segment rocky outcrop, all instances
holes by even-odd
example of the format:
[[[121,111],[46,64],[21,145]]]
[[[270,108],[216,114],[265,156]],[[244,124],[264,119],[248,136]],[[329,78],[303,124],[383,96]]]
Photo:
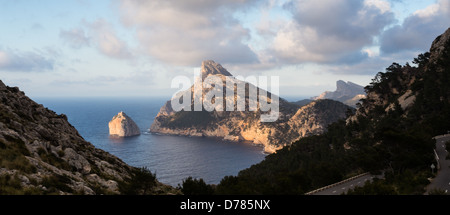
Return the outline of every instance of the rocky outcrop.
[[[345,118],[345,114],[349,107],[339,102],[330,100],[320,100],[312,102],[302,107],[288,102],[282,98],[278,98],[279,108],[279,116],[277,120],[273,122],[261,122],[261,114],[265,113],[259,109],[255,111],[249,111],[248,104],[259,101],[252,101],[250,97],[245,95],[246,111],[183,111],[175,112],[171,107],[171,101],[168,101],[161,109],[150,128],[150,132],[164,134],[190,136],[218,137],[230,141],[246,141],[258,144],[263,145],[266,152],[272,153],[281,148],[292,143],[302,137],[320,133],[326,130],[327,125],[340,119]],[[215,75],[221,78],[232,76],[231,74],[219,64],[212,61],[206,61],[202,63],[202,80],[211,75]],[[247,90],[256,86],[232,78],[232,82],[238,86],[241,84],[245,84]],[[264,99],[272,100],[277,96],[267,92],[268,98],[264,97]],[[203,89],[202,96],[209,91],[207,89]],[[189,89],[194,95],[194,86]],[[234,100],[240,99],[239,95],[235,95]]]
[[[365,117],[378,108],[386,112],[377,114],[386,114],[399,108],[403,113],[403,117],[407,117],[411,110],[415,108],[415,114],[424,110],[424,106],[433,107],[428,111],[439,110],[438,106],[444,104],[446,98],[449,103],[450,92],[444,87],[448,86],[448,79],[444,73],[450,68],[448,65],[450,45],[450,28],[434,40],[428,53],[420,54],[413,62],[418,66],[411,66],[408,64],[402,66],[394,62],[388,69],[386,73],[379,72],[371,84],[365,88],[368,90],[367,97],[362,102],[355,115],[347,119],[347,123],[353,122],[357,121],[358,117]],[[446,91],[447,96],[440,96],[436,99],[434,94],[438,94]],[[416,105],[416,100],[427,104],[425,105],[420,104]],[[427,91],[422,89],[427,84]],[[430,91],[432,85],[435,89]],[[438,100],[438,103],[432,103]]]
[[[337,90],[332,92],[328,91],[327,91],[316,97],[311,98],[315,100],[324,99],[329,99],[339,101],[347,105],[354,107],[356,107],[356,104],[362,99],[366,97],[366,95],[362,86],[356,84],[349,81],[345,82],[341,80],[340,80],[336,82]]]
[[[233,76],[232,75],[231,73],[230,73],[224,68],[219,64],[215,62],[212,60],[207,60],[202,62],[201,71],[201,76],[203,81],[207,76],[212,75]]]
[[[436,63],[438,60],[444,53],[445,52],[449,42],[450,42],[450,28],[448,28],[444,33],[436,38],[433,42],[430,49],[430,62]]]
[[[136,123],[128,116],[122,111],[123,112],[119,112],[116,116],[115,115],[109,123],[109,132],[111,136],[116,137],[127,137],[140,135],[140,130]]]
[[[0,80],[0,194],[120,194],[119,186],[132,178],[137,168],[131,167],[115,156],[94,147],[91,143],[87,142],[67,120],[65,115],[59,115],[28,98],[19,88],[6,86]]]

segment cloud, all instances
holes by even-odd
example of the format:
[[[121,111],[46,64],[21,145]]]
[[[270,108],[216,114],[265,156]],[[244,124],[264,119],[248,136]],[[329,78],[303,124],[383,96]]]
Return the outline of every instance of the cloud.
[[[450,0],[440,0],[435,4],[431,5],[424,9],[415,12],[405,19],[401,25],[397,25],[385,31],[380,38],[381,46],[381,51],[386,54],[390,54],[405,51],[425,51],[429,49],[431,43],[435,38],[446,30],[450,25]]]
[[[390,8],[389,3],[381,0],[367,0],[363,1],[355,0],[329,0],[321,1],[299,0],[291,2],[284,7],[292,13],[293,19],[285,24],[277,33],[274,37],[271,49],[280,62],[296,64],[305,62],[341,64],[358,63],[369,56],[363,49],[374,44],[374,37],[380,34],[384,28],[395,21],[394,15]]]
[[[93,42],[98,50],[102,53],[112,58],[121,59],[129,59],[133,57],[133,56],[127,43],[123,40],[118,37],[115,32],[111,24],[102,19],[98,19],[98,20],[92,23],[86,22],[86,26],[87,25],[92,35]]]
[[[238,10],[243,10],[252,2],[243,0],[221,1],[192,0],[182,1],[167,0],[165,1],[147,1],[121,0],[119,6],[122,21],[125,25],[136,29],[136,35],[144,53],[153,58],[171,65],[186,66],[198,66],[202,60],[209,59],[213,59],[223,63],[236,63],[234,64],[258,62],[256,54],[252,50],[244,41],[249,40],[250,38],[249,30],[243,27],[241,23],[232,15]]]
[[[93,22],[83,21],[82,23],[82,27],[76,28],[69,30],[61,30],[59,35],[62,40],[71,47],[75,49],[79,49],[85,47],[92,47],[96,49],[101,53],[111,58],[118,59],[130,59],[134,57],[127,43],[123,40],[118,37],[112,25],[103,19],[99,19]]]
[[[95,86],[119,86],[117,85],[124,86],[143,86],[156,83],[154,81],[154,74],[149,71],[134,71],[124,76],[105,75],[101,75],[84,78],[76,79],[78,78],[59,78],[54,80],[50,82],[51,85],[60,86],[72,87]]]
[[[61,39],[62,39],[71,47],[75,49],[79,49],[90,45],[90,38],[86,36],[86,34],[84,30],[79,28],[74,28],[76,29],[68,30],[61,30],[59,35]]]
[[[9,49],[0,49],[0,70],[10,71],[15,72],[42,72],[46,71],[53,70],[54,64],[53,60],[33,52],[22,52]]]

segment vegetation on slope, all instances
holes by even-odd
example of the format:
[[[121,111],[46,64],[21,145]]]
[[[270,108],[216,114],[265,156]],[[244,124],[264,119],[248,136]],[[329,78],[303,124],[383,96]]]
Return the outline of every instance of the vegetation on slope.
[[[447,132],[450,128],[450,67],[450,42],[446,41],[443,51],[436,53],[427,53],[419,55],[413,62],[414,67],[407,63],[403,66],[395,62],[383,72],[378,73],[370,85],[365,88],[368,97],[362,101],[356,114],[347,121],[340,121],[331,125],[325,134],[303,138],[289,146],[284,148],[269,156],[262,162],[242,171],[236,176],[225,176],[215,190],[215,194],[302,194],[306,192],[341,180],[363,172],[384,172],[385,179],[375,181],[350,192],[349,194],[424,194],[424,187],[429,183],[427,178],[432,176],[428,166],[434,162],[433,151],[435,144],[431,137]],[[407,94],[408,90],[415,99],[411,105],[402,107],[400,96]]]

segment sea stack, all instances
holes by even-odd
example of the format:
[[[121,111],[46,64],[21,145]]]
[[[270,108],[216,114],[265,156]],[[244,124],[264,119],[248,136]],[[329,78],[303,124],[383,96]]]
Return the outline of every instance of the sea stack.
[[[109,123],[109,131],[111,136],[116,137],[127,137],[140,135],[140,130],[136,123],[128,116],[122,111],[112,118],[112,119]]]

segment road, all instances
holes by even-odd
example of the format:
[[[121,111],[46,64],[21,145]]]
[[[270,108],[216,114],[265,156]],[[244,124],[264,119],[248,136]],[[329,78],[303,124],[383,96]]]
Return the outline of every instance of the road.
[[[347,191],[356,187],[362,186],[368,181],[370,181],[377,176],[375,176],[368,174],[367,175],[360,177],[359,177],[355,179],[329,188],[313,194],[311,195],[340,195]]]
[[[450,194],[450,160],[445,160],[448,153],[445,147],[445,142],[450,141],[450,135],[443,135],[435,138],[436,140],[436,153],[439,158],[439,164],[440,168],[439,170],[435,169],[435,171],[438,171],[436,176],[427,187],[426,195],[430,190],[438,189],[443,191],[448,194]],[[314,191],[307,195],[340,195],[355,187],[362,186],[368,181],[370,181],[376,177],[381,178],[384,176],[376,176],[367,174],[360,177],[341,183],[337,183],[333,185],[322,188],[319,192]]]
[[[450,160],[447,160],[446,157],[448,153],[445,147],[445,142],[450,141],[450,135],[446,135],[444,136],[440,136],[435,138],[436,140],[436,152],[439,158],[440,169],[438,171],[436,176],[427,187],[427,191],[426,194],[430,191],[434,189],[438,189],[443,191],[448,194],[450,194]]]

